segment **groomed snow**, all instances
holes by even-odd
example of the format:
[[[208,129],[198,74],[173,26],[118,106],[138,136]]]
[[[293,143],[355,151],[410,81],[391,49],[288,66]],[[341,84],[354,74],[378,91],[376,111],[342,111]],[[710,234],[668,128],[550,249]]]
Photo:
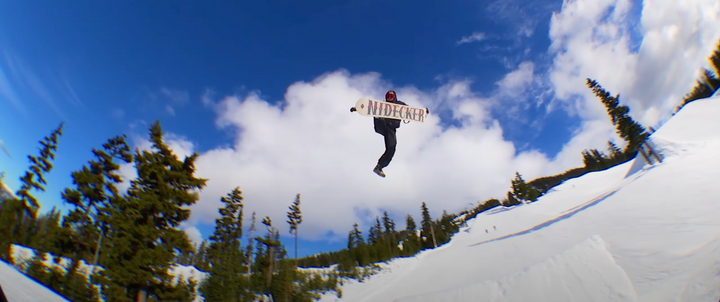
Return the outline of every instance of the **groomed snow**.
[[[4,293],[9,302],[69,302],[68,300],[61,297],[51,290],[29,278],[12,266],[4,261],[0,261],[0,284],[2,287]]]
[[[343,298],[339,299],[333,294],[326,294],[321,301],[619,301],[718,301],[720,297],[720,210],[720,186],[715,184],[720,175],[720,98],[699,100],[688,104],[652,136],[652,144],[663,156],[663,162],[648,165],[641,156],[625,164],[566,181],[534,203],[506,209],[498,208],[482,213],[472,220],[447,244],[437,249],[425,251],[414,257],[395,260],[386,265],[387,270],[361,283],[354,281],[342,286]]]
[[[593,236],[580,244],[558,255],[532,266],[525,270],[496,280],[488,281],[455,289],[423,295],[406,297],[395,301],[405,302],[474,301],[482,302],[487,301],[592,301],[602,302],[607,301],[637,301],[636,294],[628,277],[620,266],[616,264],[612,255],[606,249],[606,243],[598,236]]]
[[[170,273],[173,277],[173,282],[194,280],[197,283],[196,288],[196,293],[199,286],[199,282],[206,277],[206,273],[199,271],[193,266],[174,265],[170,269]],[[11,254],[16,265],[21,267],[35,256],[35,250],[18,245],[11,245]],[[70,259],[62,257],[58,259],[58,263],[55,263],[54,255],[46,254],[43,262],[45,267],[50,267],[66,272],[70,264]],[[97,266],[90,265],[81,260],[79,267],[79,271],[89,278],[93,270]],[[194,301],[199,302],[203,301],[203,297],[198,294]],[[32,301],[30,300],[13,300],[8,297],[9,302]],[[22,275],[23,278],[30,280],[27,276]],[[56,300],[36,300],[39,301],[54,301]],[[57,297],[62,300],[57,301],[67,301],[62,298]],[[14,282],[11,286],[18,286]],[[0,279],[0,283],[4,280]],[[2,282],[1,285],[6,283]]]

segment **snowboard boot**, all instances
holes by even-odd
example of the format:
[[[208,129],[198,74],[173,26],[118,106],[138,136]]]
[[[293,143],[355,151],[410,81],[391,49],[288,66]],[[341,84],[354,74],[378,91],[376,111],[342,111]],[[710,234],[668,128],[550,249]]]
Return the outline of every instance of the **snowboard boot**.
[[[377,166],[373,169],[373,173],[374,172],[380,176],[384,178],[386,176],[385,174],[379,166],[380,165],[375,165]]]

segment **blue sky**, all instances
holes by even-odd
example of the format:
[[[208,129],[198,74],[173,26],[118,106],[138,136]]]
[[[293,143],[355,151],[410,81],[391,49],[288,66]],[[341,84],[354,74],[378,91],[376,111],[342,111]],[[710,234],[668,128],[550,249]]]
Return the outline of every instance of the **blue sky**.
[[[90,160],[91,150],[117,134],[129,134],[133,143],[141,144],[150,123],[160,118],[166,131],[213,162],[215,152],[230,148],[244,161],[254,127],[273,135],[272,125],[288,125],[278,129],[277,135],[295,133],[287,130],[301,126],[269,119],[249,122],[263,112],[248,113],[253,102],[243,100],[252,95],[266,104],[287,106],[292,84],[304,83],[314,90],[335,83],[332,79],[351,79],[353,89],[380,98],[387,89],[398,89],[400,99],[433,108],[439,118],[431,131],[403,124],[407,139],[400,134],[400,144],[431,132],[438,138],[454,129],[470,129],[457,113],[477,105],[470,115],[483,121],[482,133],[497,134],[498,148],[488,145],[473,152],[478,156],[490,151],[508,161],[501,170],[477,170],[508,183],[515,170],[525,170],[531,179],[577,166],[581,149],[600,146],[613,136],[607,124],[589,130],[593,120],[602,125],[602,107],[581,96],[584,77],[599,77],[619,92],[627,90],[640,113],[653,109],[650,102],[632,98],[634,92],[600,68],[583,69],[590,59],[575,62],[573,88],[565,88],[554,72],[563,71],[557,60],[563,51],[551,50],[551,42],[562,43],[566,54],[573,52],[570,38],[580,39],[581,34],[552,35],[552,13],[573,10],[573,3],[564,8],[562,1],[445,1],[272,1],[242,3],[235,1],[170,1],[101,3],[85,1],[70,4],[53,1],[5,1],[0,7],[0,137],[13,157],[0,156],[0,170],[5,171],[7,184],[17,189],[19,176],[28,167],[27,154],[37,154],[38,141],[64,120],[66,125],[54,171],[49,175],[47,192],[42,194],[43,210],[62,205],[58,192],[72,183],[69,174]],[[629,33],[596,39],[608,45],[629,39],[624,56],[634,61],[641,52],[640,3],[603,0],[604,17],[595,19],[600,25],[619,25]],[[366,202],[377,195],[348,203],[344,208],[365,224],[383,210],[390,210],[402,226],[408,209],[419,210],[420,196],[404,203]],[[345,220],[344,224],[318,223],[312,228],[314,235],[303,239],[304,254],[341,247],[353,222]],[[308,185],[309,196],[335,201],[341,193],[325,189],[323,177],[340,178],[328,170],[303,172],[289,164],[282,170],[262,169],[270,183],[293,169],[299,179],[318,179]],[[346,116],[335,125],[347,120],[364,125],[352,131],[367,131],[369,155],[359,170],[342,170],[341,177],[368,177],[382,142],[358,116]],[[438,214],[443,208],[453,213],[469,202],[497,196],[507,188],[494,186],[458,193],[462,199],[448,203],[441,196],[429,202]],[[323,98],[346,111],[357,99],[356,94],[334,88],[296,97],[308,103]],[[195,208],[204,214],[190,224],[205,237],[210,235],[217,202],[209,202]],[[264,213],[280,223],[295,194],[284,194],[280,203]],[[440,162],[465,144],[447,139],[437,157],[423,155],[418,158]],[[713,39],[704,39],[693,62],[702,62]],[[203,198],[215,200],[235,185],[223,184]],[[268,189],[239,181],[235,182],[249,194]],[[217,172],[217,168],[200,169],[211,175],[231,175],[236,171]],[[315,147],[312,138],[295,145],[300,150]],[[339,161],[347,157],[339,150],[324,158]],[[286,147],[258,146],[266,155]],[[287,175],[288,192],[296,192],[295,179]],[[277,166],[280,158],[252,161]],[[318,142],[326,152],[340,143]],[[377,185],[390,186],[408,182],[408,178]],[[687,70],[682,81],[692,83],[692,75]],[[314,130],[297,134],[324,137]],[[622,16],[617,17],[611,8],[621,7]],[[238,175],[248,165],[238,164]],[[395,160],[400,168],[406,156]],[[308,209],[323,209],[319,202]],[[562,32],[561,20],[554,26]],[[245,211],[254,211],[252,202]]]

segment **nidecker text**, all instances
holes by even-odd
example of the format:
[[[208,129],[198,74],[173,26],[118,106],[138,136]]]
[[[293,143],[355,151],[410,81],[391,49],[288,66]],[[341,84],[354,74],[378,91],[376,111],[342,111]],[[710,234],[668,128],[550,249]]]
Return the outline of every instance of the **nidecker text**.
[[[375,101],[369,100],[367,108],[367,114],[373,116],[380,117],[393,118],[397,118],[405,120],[410,120],[420,122],[424,122],[425,114],[425,110],[423,109],[413,108],[408,106],[404,106],[381,101]]]

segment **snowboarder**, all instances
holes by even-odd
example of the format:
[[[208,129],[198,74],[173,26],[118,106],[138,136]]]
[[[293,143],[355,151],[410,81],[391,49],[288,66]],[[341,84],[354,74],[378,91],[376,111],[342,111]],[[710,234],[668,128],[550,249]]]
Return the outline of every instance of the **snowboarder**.
[[[379,159],[377,164],[373,170],[377,174],[382,177],[386,177],[382,169],[388,166],[393,157],[396,150],[397,139],[396,138],[396,131],[400,126],[400,120],[387,118],[380,118],[374,117],[374,129],[376,133],[383,135],[385,146],[385,151]],[[396,91],[390,90],[385,94],[385,101],[396,104],[407,105],[407,104],[397,99]]]

